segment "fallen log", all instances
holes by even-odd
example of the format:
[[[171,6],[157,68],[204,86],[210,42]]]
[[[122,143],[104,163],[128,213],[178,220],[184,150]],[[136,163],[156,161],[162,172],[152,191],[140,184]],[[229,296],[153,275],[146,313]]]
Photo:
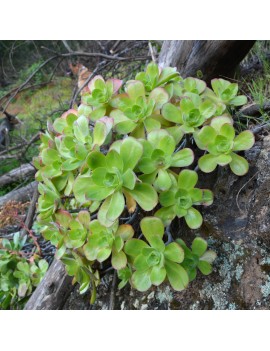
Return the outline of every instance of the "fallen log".
[[[183,77],[191,76],[196,77],[199,70],[202,74],[202,79],[209,83],[212,78],[225,77],[232,77],[233,74],[238,65],[246,55],[254,44],[256,41],[224,40],[172,40],[163,41],[162,49],[159,58],[159,63],[164,67],[170,66],[177,67],[178,70]]]
[[[54,259],[54,260],[42,281],[36,289],[33,294],[30,298],[25,306],[24,310],[60,310],[63,306],[73,287],[71,283],[73,277],[70,277],[66,274],[64,266],[62,262],[58,260]]]
[[[4,206],[8,201],[15,201],[24,203],[25,202],[30,201],[33,195],[33,193],[37,183],[36,181],[35,181],[21,188],[14,190],[13,190],[0,198],[0,207]]]
[[[28,178],[32,177],[35,173],[36,171],[34,167],[31,164],[27,163],[28,164],[24,164],[17,168],[12,170],[9,172],[1,176],[0,177],[0,187],[3,187],[9,184],[17,182],[21,182],[27,178]]]

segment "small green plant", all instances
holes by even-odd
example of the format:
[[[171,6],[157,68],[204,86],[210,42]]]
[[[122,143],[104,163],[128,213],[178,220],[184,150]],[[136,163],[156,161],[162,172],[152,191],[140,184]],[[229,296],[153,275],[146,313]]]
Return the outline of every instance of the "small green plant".
[[[229,165],[233,173],[239,176],[241,176],[247,173],[249,168],[248,163],[243,157],[236,154],[235,151],[241,151],[249,149],[254,145],[254,136],[252,132],[248,131],[244,131],[235,137],[235,130],[231,123],[224,123],[224,118],[220,117],[217,117],[211,120],[210,126],[204,126],[199,132],[194,134],[194,137],[198,146],[202,149],[208,151],[209,153],[201,157],[198,162],[199,167],[204,173],[212,172],[218,165],[222,166]]]
[[[21,237],[18,231],[14,236],[12,241],[3,238],[0,243],[0,309],[21,309],[31,294],[34,287],[35,287],[40,283],[48,268],[48,263],[43,259],[40,260],[37,254],[28,259],[27,255],[22,250],[26,242],[27,236]]]
[[[187,224],[190,228],[195,229],[199,228],[203,222],[202,216],[199,211],[194,208],[193,205],[211,205],[213,201],[213,193],[209,190],[194,188],[198,180],[198,176],[196,172],[191,170],[182,170],[177,177],[177,184],[174,185],[171,190],[162,192],[159,199],[160,203],[163,207],[157,211],[155,215],[161,218],[167,226],[176,216],[179,218],[184,217]]]
[[[184,260],[181,265],[186,269],[190,281],[193,281],[196,277],[197,273],[197,269],[204,275],[209,275],[212,271],[212,264],[216,257],[216,253],[211,250],[207,250],[207,242],[201,238],[198,237],[193,240],[192,244],[191,249],[188,248],[182,239],[177,239],[176,242],[183,248],[184,252]]]
[[[163,240],[164,230],[164,226],[162,222],[159,218],[151,217],[145,217],[140,224],[143,235],[149,244],[142,240],[138,239],[132,239],[127,242],[125,246],[125,251],[129,258],[131,263],[135,270],[131,277],[131,283],[138,291],[145,291],[149,289],[152,284],[157,286],[161,284],[167,277],[171,285],[175,290],[180,291],[184,289],[188,284],[188,275],[187,273],[180,264],[184,259],[184,251],[176,242],[170,243],[166,246]]]
[[[89,92],[84,92],[79,110],[71,109],[48,125],[48,131],[41,136],[40,155],[34,160],[38,171],[36,175],[39,185],[38,221],[43,227],[43,236],[57,246],[57,255],[65,264],[68,272],[80,286],[81,294],[90,288],[92,292],[91,303],[95,300],[96,288],[99,282],[101,269],[112,267],[117,271],[120,280],[119,288],[123,288],[128,282],[139,291],[144,291],[167,280],[175,290],[179,291],[187,287],[189,282],[194,279],[198,268],[204,274],[210,274],[215,254],[207,250],[207,243],[201,238],[195,238],[190,251],[181,239],[174,241],[168,228],[174,219],[183,217],[190,229],[198,229],[202,225],[203,217],[199,210],[200,206],[210,206],[214,200],[211,190],[195,187],[199,180],[194,155],[200,149],[206,153],[199,158],[198,167],[207,174],[217,167],[229,165],[234,174],[243,175],[248,171],[248,162],[236,152],[252,147],[254,138],[251,132],[246,131],[236,135],[231,114],[236,107],[246,103],[246,97],[237,95],[238,86],[222,79],[213,80],[211,90],[202,80],[190,77],[183,79],[174,68],[161,68],[151,62],[144,72],[137,73],[135,80],[129,80],[124,86],[119,79],[109,79],[106,83],[100,75],[96,77],[88,84]]]

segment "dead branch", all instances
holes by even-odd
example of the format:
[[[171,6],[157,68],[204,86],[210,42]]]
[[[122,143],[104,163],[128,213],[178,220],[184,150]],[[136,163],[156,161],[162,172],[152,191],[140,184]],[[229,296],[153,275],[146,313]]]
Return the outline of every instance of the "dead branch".
[[[0,177],[0,187],[3,187],[9,184],[22,181],[23,180],[26,178],[32,177],[36,171],[34,167],[30,164],[22,164],[20,167],[16,168],[5,174],[1,176]]]
[[[9,159],[23,159],[26,153],[30,146],[38,140],[39,140],[40,134],[40,132],[38,132],[31,138],[29,142],[24,143],[9,149],[1,152],[0,155],[0,161],[6,160]],[[13,154],[9,154],[10,152],[16,150],[16,149],[20,149],[21,150],[17,153]]]
[[[38,189],[38,184],[36,183],[34,187],[34,190],[32,199],[29,207],[28,210],[25,222],[24,221],[24,226],[21,232],[21,235],[27,235],[27,232],[29,235],[29,230],[31,230],[34,221],[34,217],[36,212],[36,202],[37,204],[39,194]],[[38,246],[38,244],[35,238],[32,240],[36,241],[36,246]]]
[[[12,92],[7,93],[5,96],[0,99],[0,103],[7,97],[11,95],[11,96],[5,104],[3,108],[4,112],[5,111],[13,99],[18,93],[22,91],[31,80],[37,73],[39,71],[45,66],[52,61],[56,59],[65,58],[76,56],[93,57],[100,57],[104,58],[108,60],[123,61],[131,61],[129,60],[136,61],[145,60],[150,58],[146,56],[142,57],[124,57],[116,55],[109,55],[101,53],[97,53],[77,52],[79,51],[75,52],[63,53],[65,54],[58,53],[52,50],[49,50],[55,54],[55,55],[51,57],[46,60],[27,78],[18,88],[12,89]]]

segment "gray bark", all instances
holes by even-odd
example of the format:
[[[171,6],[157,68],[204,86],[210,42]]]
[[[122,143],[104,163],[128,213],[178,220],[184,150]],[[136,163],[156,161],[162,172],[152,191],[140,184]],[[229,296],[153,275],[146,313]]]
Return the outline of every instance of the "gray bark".
[[[233,41],[227,40],[223,41],[215,40],[197,40],[193,41],[185,40],[168,40],[163,42],[162,48],[159,58],[159,63],[164,67],[170,66],[177,67],[178,70],[183,77],[191,76],[196,77],[198,71],[201,71],[203,75],[203,79],[208,82],[213,78],[224,77],[231,77],[240,61],[244,58],[256,41]]]
[[[1,176],[0,177],[0,187],[3,187],[9,184],[16,182],[21,182],[27,178],[28,178],[32,177],[35,173],[36,171],[34,167],[31,164],[27,163],[29,164],[24,164],[17,168],[12,170],[9,172]]]

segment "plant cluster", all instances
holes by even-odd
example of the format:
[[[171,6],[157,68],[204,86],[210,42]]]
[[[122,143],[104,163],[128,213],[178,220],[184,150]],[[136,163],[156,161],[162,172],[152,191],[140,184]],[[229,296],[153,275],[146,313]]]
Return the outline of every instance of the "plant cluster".
[[[22,250],[25,244],[28,236],[21,237],[18,231],[14,236],[12,241],[3,238],[0,242],[0,309],[10,309],[8,308],[18,309],[22,308],[25,303],[32,292],[33,288],[39,284],[44,276],[48,268],[48,263],[43,259],[39,259],[39,255],[34,255],[29,258],[27,254]]]
[[[197,267],[202,274],[210,274],[215,254],[207,250],[207,244],[202,238],[196,238],[190,250],[182,240],[173,241],[169,232],[169,226],[174,219],[183,217],[190,229],[198,229],[202,224],[203,219],[198,207],[212,205],[213,195],[210,190],[197,188],[198,176],[194,162],[194,151],[199,150],[198,168],[204,172],[211,172],[218,166],[228,165],[235,174],[244,175],[248,170],[248,162],[236,152],[251,148],[255,139],[249,130],[236,135],[230,111],[246,103],[246,97],[237,95],[238,85],[221,79],[212,80],[212,89],[207,87],[204,81],[194,78],[183,79],[174,68],[161,68],[151,62],[144,72],[137,73],[136,78],[125,83],[117,79],[104,80],[101,76],[94,77],[88,85],[89,91],[82,96],[82,102],[78,109],[71,109],[53,122],[48,122],[48,130],[41,136],[40,155],[34,160],[37,171],[36,178],[39,182],[38,220],[43,227],[43,236],[57,246],[57,257],[63,261],[69,275],[74,276],[74,282],[78,282],[82,293],[91,288],[93,301],[101,267],[110,266],[117,270],[121,289],[127,282],[140,291],[145,291],[153,285],[157,286],[167,279],[174,289],[179,291],[187,287],[188,283],[196,277]],[[144,217],[140,222],[140,229],[135,225],[138,220],[138,213]]]

